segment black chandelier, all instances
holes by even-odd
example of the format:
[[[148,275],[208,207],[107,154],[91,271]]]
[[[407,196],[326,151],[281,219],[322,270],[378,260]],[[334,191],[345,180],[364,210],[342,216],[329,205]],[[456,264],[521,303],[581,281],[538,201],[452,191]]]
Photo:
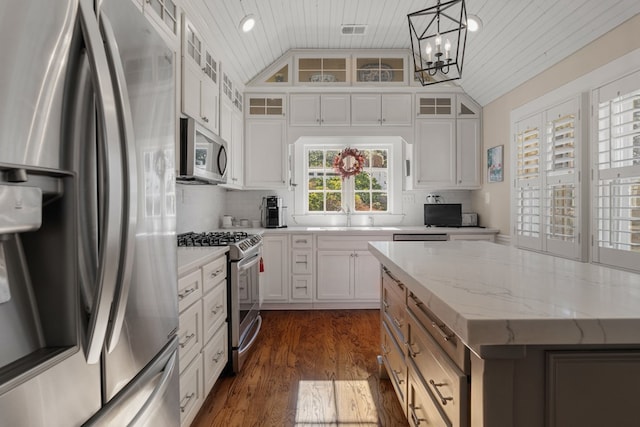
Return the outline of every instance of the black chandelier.
[[[437,0],[436,5],[408,14],[409,27],[410,33],[415,75],[423,86],[454,80],[461,78],[467,31],[467,14],[464,0],[457,0],[443,1]]]

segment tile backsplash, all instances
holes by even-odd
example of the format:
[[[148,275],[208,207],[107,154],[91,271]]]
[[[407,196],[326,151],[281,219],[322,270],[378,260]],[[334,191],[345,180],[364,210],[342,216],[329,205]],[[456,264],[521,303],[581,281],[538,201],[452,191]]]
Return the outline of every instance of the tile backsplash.
[[[260,219],[260,208],[263,196],[276,195],[283,198],[284,205],[293,207],[293,193],[286,190],[270,191],[244,190],[230,190],[214,185],[194,185],[178,184],[177,229],[178,233],[189,231],[204,231],[221,228],[222,215],[231,215],[235,220],[246,219],[250,221]],[[440,196],[443,203],[462,203],[462,212],[469,212],[471,208],[471,190],[448,190],[446,191],[409,191],[403,192],[403,204],[402,209],[403,215],[398,215],[382,220],[382,217],[376,217],[376,224],[411,225],[423,225],[423,204],[427,203],[427,195],[436,194]],[[287,225],[292,226],[298,225],[292,215],[292,208],[287,210]],[[305,225],[325,225],[323,224],[309,224]]]

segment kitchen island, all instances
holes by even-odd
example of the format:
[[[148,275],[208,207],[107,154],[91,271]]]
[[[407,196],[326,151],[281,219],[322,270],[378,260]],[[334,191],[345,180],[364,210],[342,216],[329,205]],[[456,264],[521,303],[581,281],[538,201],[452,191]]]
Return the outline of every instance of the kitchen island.
[[[393,308],[382,318],[391,319],[383,327],[383,354],[390,351],[389,361],[396,361],[391,376],[398,379],[406,365],[408,381],[402,381],[396,391],[405,402],[409,420],[419,421],[421,416],[412,391],[412,380],[422,383],[425,394],[435,402],[433,412],[441,414],[445,424],[480,426],[537,426],[638,425],[636,396],[640,395],[640,275],[586,263],[582,263],[486,242],[468,241],[447,242],[371,242],[368,248],[383,266],[383,314],[389,304],[385,299],[385,281],[404,290],[405,312]],[[400,354],[394,355],[385,344],[385,328],[395,341]],[[449,376],[428,370],[429,366],[442,367]],[[453,388],[446,383],[453,377],[461,382]],[[457,353],[447,348],[452,342],[459,342]],[[431,355],[427,362],[420,362],[425,353]],[[425,351],[419,351],[424,340]],[[457,418],[451,416],[452,407]]]

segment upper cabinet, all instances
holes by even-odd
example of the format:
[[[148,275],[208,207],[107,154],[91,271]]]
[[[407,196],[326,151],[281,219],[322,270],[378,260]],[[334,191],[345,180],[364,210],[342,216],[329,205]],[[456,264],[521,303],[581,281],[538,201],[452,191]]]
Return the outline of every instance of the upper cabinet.
[[[198,121],[201,125],[215,133],[219,134],[218,105],[219,83],[219,65],[212,53],[204,44],[202,36],[183,13],[182,34],[182,83],[181,102],[182,112]]]
[[[374,87],[395,86],[409,86],[409,54],[404,50],[376,50],[372,49],[352,50],[341,50],[291,50],[248,83],[248,86],[311,86],[315,87],[332,86],[370,86]]]
[[[290,126],[350,126],[350,98],[348,94],[290,94]]]
[[[297,71],[296,78],[296,84],[307,85],[344,85],[348,83],[350,58],[347,56],[335,56],[331,55],[323,56],[311,56],[301,55],[296,58]]]
[[[412,126],[412,94],[388,94],[351,94],[351,117],[353,126]]]
[[[462,94],[418,94],[416,98],[415,142],[413,146],[414,169],[413,174],[413,186],[420,189],[438,188],[443,189],[448,188],[475,189],[480,187],[481,134],[480,129],[480,107],[468,97]]]
[[[367,56],[355,56],[353,61],[355,65],[353,79],[354,84],[393,84],[398,85],[407,84],[405,67],[407,60],[406,55],[398,55],[396,56],[375,57]]]
[[[174,0],[146,0],[143,4],[143,10],[146,15],[173,38],[177,39],[178,31],[178,21],[177,6]]]
[[[248,96],[247,115],[248,117],[271,118],[281,118],[285,117],[286,106],[285,103],[286,96],[281,94],[275,95],[251,94],[253,95]]]

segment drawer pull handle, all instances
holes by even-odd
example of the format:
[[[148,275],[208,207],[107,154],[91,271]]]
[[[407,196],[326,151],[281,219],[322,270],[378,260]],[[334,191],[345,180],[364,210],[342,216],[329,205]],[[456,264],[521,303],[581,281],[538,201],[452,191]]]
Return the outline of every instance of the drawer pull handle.
[[[222,304],[217,304],[211,311],[211,312],[213,315],[217,314],[220,309],[224,307],[223,306]]]
[[[401,371],[397,371],[393,369],[392,368],[392,372],[394,379],[398,385],[402,384],[404,381],[403,379],[399,379],[401,378],[397,375],[402,372]]]
[[[298,239],[300,240],[296,240],[296,243],[305,243],[306,245],[307,241],[306,239],[304,240]]]
[[[427,421],[426,419],[422,419],[418,417],[415,411],[416,409],[420,409],[420,407],[409,403],[409,407],[411,412],[411,416],[413,423],[414,426],[419,426],[421,421]]]
[[[223,269],[219,269],[210,273],[210,278],[215,278],[215,277],[223,272]]]
[[[453,397],[444,397],[441,393],[439,389],[439,387],[445,386],[447,384],[443,383],[435,383],[433,379],[430,379],[429,382],[436,393],[441,402],[443,406],[447,404],[448,401],[453,401]]]
[[[184,405],[181,401],[180,410],[183,414],[189,402],[195,395],[195,393],[193,392],[183,398]]]
[[[414,351],[412,347],[412,344],[408,342],[405,343],[406,346],[410,357],[415,358],[421,352],[417,351]]]
[[[393,317],[393,322],[398,328],[402,328],[402,322],[395,317]]]
[[[178,294],[178,299],[181,300],[185,298],[187,296],[192,293],[197,289],[193,288],[189,288],[183,292]]]
[[[389,309],[389,303],[385,300],[384,299],[382,303],[385,310],[385,311]]]
[[[297,285],[294,287],[297,289],[307,289],[307,288],[306,284],[305,286],[301,286]]]
[[[432,322],[432,325],[438,332],[442,337],[445,342],[447,342],[451,340],[454,336],[453,334],[448,334],[443,330],[441,326],[439,326],[436,322]]]
[[[215,364],[216,363],[220,360],[220,358],[224,353],[224,351],[222,350],[220,350],[213,356],[212,360]]]
[[[384,356],[385,355],[389,354],[389,351],[384,343],[381,346]]]
[[[185,341],[179,344],[181,348],[184,348],[190,340],[194,338],[195,337],[195,333],[192,333],[186,337]]]

